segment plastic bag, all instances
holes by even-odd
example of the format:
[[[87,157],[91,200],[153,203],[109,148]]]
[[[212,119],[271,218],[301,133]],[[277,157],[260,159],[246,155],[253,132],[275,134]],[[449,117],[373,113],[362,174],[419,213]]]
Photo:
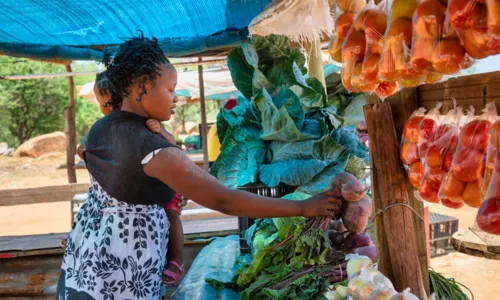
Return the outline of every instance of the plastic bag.
[[[329,50],[331,58],[335,61],[342,62],[342,45],[354,21],[355,14],[352,12],[345,12],[338,16],[335,22],[335,35]]]
[[[486,166],[483,185],[481,190],[481,194],[483,198],[485,197],[493,175],[494,170],[496,165],[495,160],[497,153],[500,149],[500,120],[495,122],[490,130],[489,137],[487,153],[486,162]]]
[[[371,2],[370,2],[360,14],[359,21],[362,21],[362,25],[356,24],[356,26],[364,30],[366,43],[366,48],[363,61],[358,63],[354,67],[353,76],[351,80],[353,85],[362,92],[373,92],[381,82],[379,75],[379,68],[378,66],[382,47],[384,43],[384,36],[387,26],[387,15],[385,1],[377,5]]]
[[[468,205],[474,207],[478,207],[480,203],[481,187],[483,182],[485,167],[486,154],[488,143],[489,132],[494,122],[498,119],[496,107],[494,103],[488,103],[483,111],[482,115],[478,117],[469,117],[468,122],[463,126],[458,141],[458,145],[453,160],[449,176],[453,176],[456,180],[455,186],[465,185],[463,193],[463,201]]]
[[[385,43],[383,48],[382,57],[380,61],[380,73],[386,80],[395,81],[406,87],[415,87],[425,82],[427,71],[415,69],[411,63],[410,56],[410,51],[412,43],[412,18],[418,4],[418,0],[394,0],[391,7],[391,16],[389,26],[385,36]]]
[[[394,294],[395,295],[397,292],[393,288],[385,286],[381,286],[383,287],[378,287],[371,293],[367,299],[368,300],[390,300]]]
[[[359,275],[353,278],[349,281],[348,286],[349,295],[354,299],[367,299],[373,291],[379,288],[385,288],[394,289],[392,282],[387,278],[379,271],[377,269],[375,264],[373,267],[367,268],[362,269]]]
[[[495,156],[493,170],[486,194],[481,204],[477,214],[476,221],[479,228],[485,232],[496,235],[500,235],[500,151],[495,151]]]
[[[463,115],[462,107],[460,107],[449,111],[446,115],[441,117],[439,124],[432,138],[428,143],[428,148],[423,161],[424,173],[419,193],[422,198],[431,202],[437,202],[441,201],[442,204],[449,207],[456,208],[463,206],[462,192],[464,187],[460,189],[453,186],[443,185],[443,180],[447,183],[445,176],[450,170],[454,155],[458,142],[458,138],[460,131],[460,121]],[[437,199],[434,199],[434,192],[438,192]],[[431,200],[426,198],[431,196]],[[453,176],[448,178],[454,178]]]
[[[436,131],[439,125],[440,117],[440,110],[443,103],[437,103],[437,105],[427,113],[420,123],[418,130],[418,135],[417,152],[419,157],[422,161],[422,166],[424,173],[425,171],[424,164],[423,160],[425,159],[429,146],[432,142]],[[433,174],[432,173],[433,177],[428,177],[427,180],[422,179],[421,183],[419,187],[419,194],[421,198],[429,202],[438,203],[439,201],[437,197],[439,186],[436,186],[435,182],[434,177],[439,177],[439,174]]]
[[[487,22],[491,19],[495,20],[499,17],[494,15],[495,7],[499,5],[495,3],[499,1],[491,1],[490,13],[488,13],[488,9],[485,1],[471,0],[450,0],[448,3],[447,12],[448,24],[455,29],[468,55],[473,58],[480,59],[493,55],[498,54],[500,50],[500,39],[488,30]]]
[[[497,0],[486,0],[487,8],[487,21],[488,31],[495,36],[500,36],[500,2]]]
[[[419,298],[410,292],[410,288],[408,288],[403,291],[392,296],[393,297],[389,300],[418,300]]]
[[[456,73],[462,69],[469,67],[472,63],[454,29],[448,25],[446,18],[446,6],[438,0],[423,0],[416,8],[413,18],[413,39],[411,51],[411,61],[414,67],[419,71],[423,71],[436,72],[442,74],[452,74]]]
[[[403,131],[403,135],[401,140],[400,157],[401,162],[402,162],[407,170],[409,180],[413,187],[419,188],[423,172],[422,164],[418,152],[418,144],[419,138],[418,129],[421,122],[424,118],[426,109],[422,107],[414,111],[410,117],[406,122]]]

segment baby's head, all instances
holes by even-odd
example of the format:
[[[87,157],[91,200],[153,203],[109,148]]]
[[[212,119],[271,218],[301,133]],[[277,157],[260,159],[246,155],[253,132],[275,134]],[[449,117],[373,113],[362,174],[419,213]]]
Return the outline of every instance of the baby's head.
[[[109,81],[106,74],[106,70],[100,73],[97,73],[96,78],[94,85],[94,93],[99,104],[99,107],[102,113],[105,115],[109,114],[113,109],[109,102],[111,95],[109,88]]]

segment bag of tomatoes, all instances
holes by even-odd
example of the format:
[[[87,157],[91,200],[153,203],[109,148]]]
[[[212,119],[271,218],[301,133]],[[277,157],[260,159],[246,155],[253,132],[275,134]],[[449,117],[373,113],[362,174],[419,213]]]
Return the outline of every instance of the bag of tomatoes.
[[[469,67],[472,63],[472,59],[467,54],[465,49],[454,28],[449,26],[447,18],[447,1],[437,0],[422,0],[418,5],[413,16],[413,28],[411,52],[411,63],[416,68],[415,72],[428,72],[429,80],[439,74],[454,74],[465,68]]]
[[[462,191],[456,191],[455,182],[454,177],[448,175],[458,143],[461,122],[463,119],[463,109],[460,107],[451,110],[443,117],[432,138],[429,142],[427,151],[423,159],[424,169],[424,176],[419,191],[420,196],[426,200],[437,203],[440,202],[445,206],[452,208],[459,208],[463,206]]]
[[[451,27],[455,29],[468,55],[473,58],[480,59],[493,55],[498,54],[500,50],[500,37],[494,33],[498,30],[498,21],[500,10],[500,2],[497,0],[492,1],[464,0],[450,0],[448,3],[448,21]]]
[[[418,131],[420,123],[424,118],[426,109],[422,107],[413,112],[412,114],[405,124],[401,141],[400,154],[400,159],[408,173],[409,180],[413,187],[419,188],[423,171],[422,165],[418,151],[418,147],[419,135]]]
[[[482,185],[481,194],[482,198],[485,198],[491,181],[493,176],[494,171],[496,167],[495,162],[496,156],[500,148],[500,120],[497,120],[493,125],[491,129],[490,129],[488,146],[487,150],[486,163],[483,186]]]
[[[469,116],[468,120],[463,126],[459,135],[458,144],[447,180],[445,185],[452,184],[448,180],[452,181],[455,188],[454,194],[458,194],[461,190],[463,200],[466,204],[472,207],[479,207],[481,199],[481,189],[483,182],[485,170],[486,154],[488,145],[489,133],[493,123],[498,119],[496,107],[494,103],[488,103],[481,116],[475,117]]]
[[[360,11],[367,3],[363,0],[342,0],[336,2],[337,6],[343,12],[336,18],[335,25],[335,34],[329,50],[331,58],[335,61],[341,63],[342,61],[342,45],[348,34],[353,24],[356,13]]]
[[[500,235],[500,151],[496,150],[494,157],[494,164],[491,175],[491,179],[485,196],[479,208],[476,219],[477,226],[482,230],[487,233],[496,235]]]

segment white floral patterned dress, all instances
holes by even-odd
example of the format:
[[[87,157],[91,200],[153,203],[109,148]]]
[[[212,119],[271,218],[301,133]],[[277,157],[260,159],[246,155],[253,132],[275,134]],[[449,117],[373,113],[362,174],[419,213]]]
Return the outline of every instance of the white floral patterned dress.
[[[113,300],[138,299],[162,299],[165,291],[161,281],[161,277],[165,267],[169,234],[169,223],[165,210],[160,205],[132,205],[115,199],[102,189],[98,182],[91,177],[91,186],[88,193],[88,199],[81,208],[72,227],[64,257],[57,290],[57,299],[79,300],[84,299],[109,299]]]

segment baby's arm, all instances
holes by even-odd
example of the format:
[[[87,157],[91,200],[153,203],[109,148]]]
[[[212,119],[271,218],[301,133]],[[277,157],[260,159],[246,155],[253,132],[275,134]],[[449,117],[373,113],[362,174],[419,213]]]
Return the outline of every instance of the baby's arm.
[[[85,155],[86,145],[88,134],[88,132],[84,137],[81,144],[80,145],[77,149],[77,155],[83,160],[85,160]]]
[[[173,145],[176,145],[176,142],[174,136],[164,129],[158,121],[154,119],[149,119],[146,124],[149,130],[153,131],[151,132],[159,133],[169,142]]]

